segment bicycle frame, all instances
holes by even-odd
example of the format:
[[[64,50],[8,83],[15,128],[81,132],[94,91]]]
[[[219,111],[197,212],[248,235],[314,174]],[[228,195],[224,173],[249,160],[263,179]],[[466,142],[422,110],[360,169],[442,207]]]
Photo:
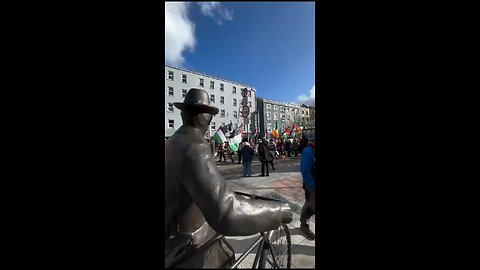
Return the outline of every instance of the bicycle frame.
[[[233,269],[235,268],[245,259],[247,255],[251,253],[254,248],[259,244],[260,244],[257,250],[257,252],[252,266],[252,270],[258,268],[258,264],[260,259],[260,257],[264,255],[264,249],[268,251],[270,250],[270,241],[269,239],[273,231],[269,231],[268,234],[264,233],[260,233],[260,235],[254,243],[240,256],[238,260],[235,261],[233,266],[229,269]],[[275,264],[276,264],[276,261],[275,256],[273,253],[271,254]]]

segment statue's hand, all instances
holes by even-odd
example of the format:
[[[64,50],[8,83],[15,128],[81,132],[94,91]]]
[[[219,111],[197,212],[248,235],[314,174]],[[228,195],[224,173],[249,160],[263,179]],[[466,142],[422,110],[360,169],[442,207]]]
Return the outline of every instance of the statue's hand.
[[[291,209],[289,205],[287,204],[283,204],[281,208],[282,214],[282,222],[283,224],[287,224],[291,222],[293,219],[293,217]]]

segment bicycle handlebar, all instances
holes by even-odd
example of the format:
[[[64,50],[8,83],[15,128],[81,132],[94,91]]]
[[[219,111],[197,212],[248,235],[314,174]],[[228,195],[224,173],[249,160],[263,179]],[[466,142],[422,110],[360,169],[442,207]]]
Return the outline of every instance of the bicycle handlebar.
[[[251,199],[260,199],[264,200],[280,202],[285,202],[278,199],[270,198],[257,195],[253,194],[244,193],[244,192],[235,191],[234,193],[238,195],[246,196],[250,198]]]

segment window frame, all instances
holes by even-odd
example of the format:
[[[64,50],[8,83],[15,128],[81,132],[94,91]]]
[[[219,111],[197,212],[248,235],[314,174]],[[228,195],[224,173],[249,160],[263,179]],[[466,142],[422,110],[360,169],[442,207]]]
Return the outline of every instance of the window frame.
[[[214,81],[210,81],[210,88],[208,89],[213,89],[214,90],[215,85]]]
[[[214,94],[210,94],[210,102],[215,103],[215,95]]]
[[[199,78],[199,85],[200,87],[204,87],[204,79],[203,78]]]
[[[168,71],[168,80],[174,81],[174,72],[172,71]],[[172,75],[171,77],[170,79],[170,75]]]
[[[175,124],[174,123],[174,119],[168,119],[168,128],[170,129],[174,129]],[[170,125],[170,120],[172,125],[171,127]]]
[[[187,83],[187,74],[182,74],[182,83],[188,84]]]

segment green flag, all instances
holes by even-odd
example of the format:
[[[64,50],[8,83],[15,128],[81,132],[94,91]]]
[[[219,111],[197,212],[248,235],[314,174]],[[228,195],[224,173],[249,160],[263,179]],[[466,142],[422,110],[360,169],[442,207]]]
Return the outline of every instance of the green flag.
[[[215,141],[219,144],[223,143],[228,140],[227,139],[224,134],[221,128],[219,128],[216,132],[213,137]]]

